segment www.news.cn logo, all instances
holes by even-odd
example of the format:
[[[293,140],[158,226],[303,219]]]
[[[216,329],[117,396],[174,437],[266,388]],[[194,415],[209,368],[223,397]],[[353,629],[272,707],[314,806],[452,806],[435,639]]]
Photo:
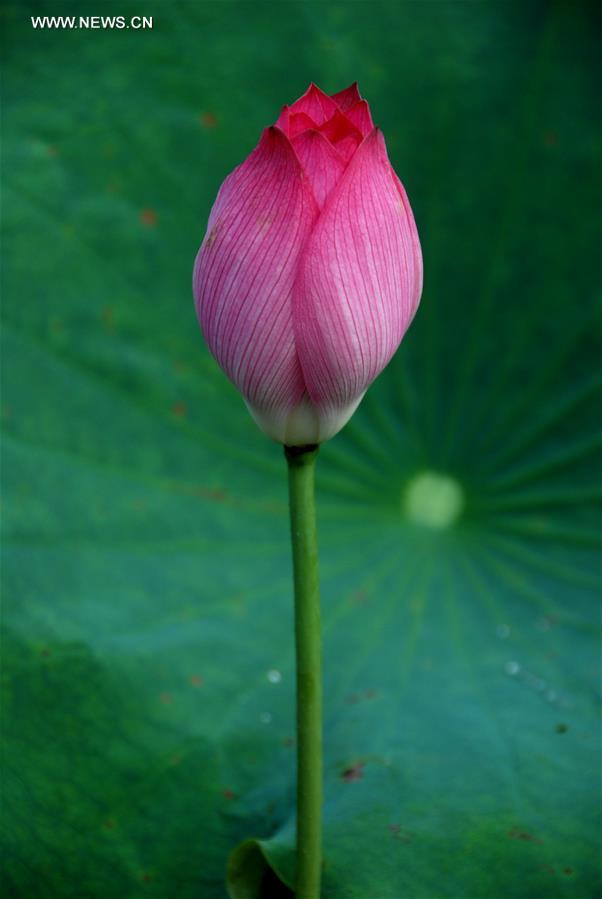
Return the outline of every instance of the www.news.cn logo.
[[[35,29],[153,29],[153,17],[143,16],[133,16],[128,20],[123,16],[31,16],[31,25]]]

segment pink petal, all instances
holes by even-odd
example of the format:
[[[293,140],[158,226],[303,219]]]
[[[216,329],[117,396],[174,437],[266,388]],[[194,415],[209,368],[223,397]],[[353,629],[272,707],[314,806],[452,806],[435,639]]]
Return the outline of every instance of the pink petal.
[[[313,119],[304,113],[295,113],[290,115],[288,136],[292,139],[303,132],[309,129],[315,129],[317,126]]]
[[[288,106],[284,106],[275,125],[290,138],[294,137],[303,131],[308,129],[312,129],[317,127],[316,123],[306,113],[295,113],[291,111]]]
[[[361,98],[358,87],[357,82],[355,82],[347,88],[330,96],[335,101],[342,112],[346,112],[359,102]]]
[[[292,140],[293,147],[309,180],[319,207],[321,209],[340,178],[345,168],[345,163],[335,149],[322,134],[314,130],[307,130]]]
[[[316,86],[313,82],[308,89],[290,108],[290,113],[304,113],[308,115],[316,125],[320,126],[332,116],[337,109],[337,103]]]
[[[412,244],[414,259],[414,271],[416,274],[413,284],[413,291],[411,295],[411,299],[415,309],[417,309],[422,293],[423,285],[423,269],[422,252],[417,229],[408,196],[402,183],[392,167],[391,172],[407,217]]]
[[[333,144],[344,160],[346,164],[355,152],[362,140],[362,134],[357,128],[341,111],[337,109],[332,117],[326,122],[320,126],[320,132]]]
[[[304,394],[304,383],[296,352],[292,316],[292,292],[301,252],[308,238],[317,213],[314,197],[290,142],[278,128],[266,128],[255,152],[224,181],[210,215],[207,234],[196,259],[193,282],[197,311],[206,340],[214,356],[257,414],[269,417],[276,430]]]
[[[288,136],[289,132],[289,125],[290,113],[288,105],[284,105],[281,110],[280,114],[274,126],[277,127],[282,131]]]
[[[363,137],[367,136],[374,127],[368,103],[364,100],[361,100],[349,109],[345,113],[349,121],[353,123],[359,130]]]
[[[358,149],[330,198],[314,228],[300,264],[293,305],[297,351],[308,393],[314,403],[333,414],[355,402],[392,357],[418,306],[422,273],[421,255],[415,225],[388,159],[382,134],[375,128]]]

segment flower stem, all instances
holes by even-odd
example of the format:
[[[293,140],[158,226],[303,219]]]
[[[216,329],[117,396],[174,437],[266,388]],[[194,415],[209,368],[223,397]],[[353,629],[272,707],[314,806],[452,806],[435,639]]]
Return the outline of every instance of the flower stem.
[[[318,445],[301,447],[285,447],[288,469],[291,533],[294,575],[297,684],[297,842],[296,899],[320,899],[321,861],[322,753],[322,712],[320,605],[314,479]]]

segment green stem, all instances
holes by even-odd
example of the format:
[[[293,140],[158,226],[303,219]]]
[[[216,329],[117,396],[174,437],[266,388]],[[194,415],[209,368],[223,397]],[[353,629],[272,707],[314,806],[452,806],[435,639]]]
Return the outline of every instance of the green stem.
[[[313,445],[302,447],[284,447],[288,465],[290,512],[294,575],[297,682],[297,842],[296,899],[320,899],[321,861],[322,755],[322,712],[320,604],[314,485],[315,462],[319,448]]]

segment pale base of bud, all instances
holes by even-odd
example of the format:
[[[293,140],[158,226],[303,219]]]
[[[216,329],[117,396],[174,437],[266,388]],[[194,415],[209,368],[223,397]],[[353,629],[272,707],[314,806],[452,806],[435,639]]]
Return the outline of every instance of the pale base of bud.
[[[350,404],[342,409],[320,408],[314,405],[305,394],[297,406],[288,411],[266,412],[245,401],[250,412],[257,425],[273,440],[289,446],[302,446],[322,443],[337,434],[349,420],[363,399],[364,392]]]

